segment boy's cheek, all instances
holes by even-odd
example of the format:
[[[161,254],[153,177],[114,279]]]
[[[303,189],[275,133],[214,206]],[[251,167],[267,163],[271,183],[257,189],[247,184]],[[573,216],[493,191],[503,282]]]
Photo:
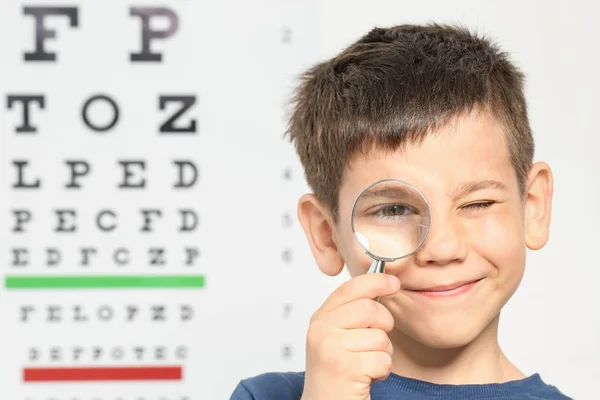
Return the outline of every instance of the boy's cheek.
[[[511,270],[520,265],[525,263],[525,245],[524,236],[522,230],[522,225],[519,220],[515,215],[507,214],[498,214],[481,219],[467,229],[469,250],[475,252],[480,256],[488,260],[499,273],[503,273],[506,268],[510,267]]]

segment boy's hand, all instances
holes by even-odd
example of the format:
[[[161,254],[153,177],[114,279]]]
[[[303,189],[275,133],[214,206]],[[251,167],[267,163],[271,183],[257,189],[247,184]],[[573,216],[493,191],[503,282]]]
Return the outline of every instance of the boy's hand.
[[[384,306],[373,300],[374,298],[392,295],[400,289],[400,282],[395,276],[377,273],[360,275],[346,282],[336,289],[312,316],[307,335],[307,347],[305,380],[302,400],[370,400],[370,386],[373,381],[386,379],[391,370],[393,347],[386,332],[390,332],[395,324],[391,314]]]

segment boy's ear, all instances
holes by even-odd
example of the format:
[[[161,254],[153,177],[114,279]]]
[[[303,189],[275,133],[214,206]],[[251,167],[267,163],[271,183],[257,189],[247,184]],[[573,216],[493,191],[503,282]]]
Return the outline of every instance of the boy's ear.
[[[344,262],[336,242],[333,220],[328,210],[318,199],[314,194],[305,194],[299,199],[297,212],[298,218],[308,240],[313,255],[321,271],[330,276],[334,276],[339,274],[343,270]]]
[[[529,174],[527,190],[525,194],[525,238],[527,247],[532,250],[537,250],[542,248],[548,241],[550,225],[553,191],[553,179],[551,169],[546,163],[538,162],[533,165]]]

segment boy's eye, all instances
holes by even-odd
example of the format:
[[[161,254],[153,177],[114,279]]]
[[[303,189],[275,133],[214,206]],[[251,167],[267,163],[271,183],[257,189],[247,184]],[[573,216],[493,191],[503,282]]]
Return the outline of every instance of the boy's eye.
[[[494,204],[496,202],[492,201],[481,201],[483,202],[478,202],[469,204],[464,206],[463,208],[468,209],[481,209],[488,208]]]
[[[412,213],[412,209],[407,206],[403,205],[388,205],[390,206],[385,206],[380,209],[378,213],[379,214],[384,217],[401,217]]]

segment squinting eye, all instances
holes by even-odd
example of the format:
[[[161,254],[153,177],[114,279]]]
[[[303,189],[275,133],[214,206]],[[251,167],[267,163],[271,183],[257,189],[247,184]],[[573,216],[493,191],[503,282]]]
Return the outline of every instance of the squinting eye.
[[[481,202],[469,204],[463,207],[463,208],[470,209],[481,209],[488,208],[494,204],[496,202],[492,201],[484,201],[486,202]]]

